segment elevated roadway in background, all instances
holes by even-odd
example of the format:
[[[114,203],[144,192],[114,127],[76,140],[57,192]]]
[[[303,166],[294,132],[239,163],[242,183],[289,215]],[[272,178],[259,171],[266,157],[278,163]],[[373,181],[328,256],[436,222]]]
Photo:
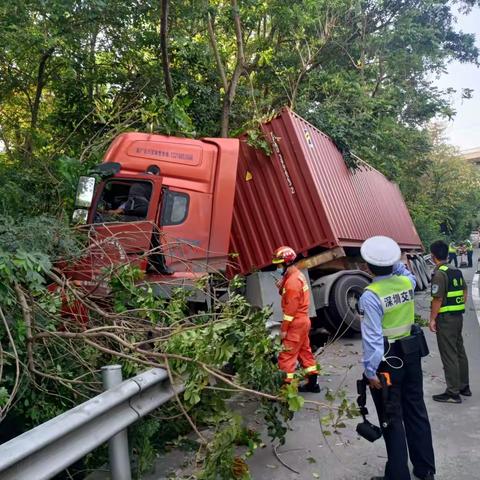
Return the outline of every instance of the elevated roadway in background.
[[[471,163],[480,168],[480,146],[478,147],[477,147],[461,151],[461,156],[466,160]]]

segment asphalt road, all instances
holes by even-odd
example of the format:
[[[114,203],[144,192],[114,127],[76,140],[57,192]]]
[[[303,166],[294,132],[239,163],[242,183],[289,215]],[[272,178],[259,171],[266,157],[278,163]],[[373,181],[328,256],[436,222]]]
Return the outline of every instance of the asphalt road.
[[[265,437],[266,447],[258,451],[249,462],[252,476],[256,480],[302,480],[318,478],[324,480],[367,480],[373,475],[382,475],[386,457],[383,438],[372,444],[356,435],[355,426],[359,419],[349,421],[341,433],[326,437],[322,433],[318,412],[307,408],[296,414],[287,437],[286,444],[277,450],[282,461],[299,473],[294,473],[278,461]],[[425,398],[432,426],[437,466],[437,480],[471,480],[480,479],[480,344],[479,321],[470,295],[467,311],[464,318],[464,340],[470,363],[470,380],[473,396],[464,400],[462,405],[440,404],[431,399],[432,394],[444,392],[445,386],[442,368],[434,334],[426,333],[431,353],[423,361]],[[341,384],[348,390],[350,399],[355,400],[355,380],[361,376],[361,349],[360,338],[352,339],[341,339],[326,350],[319,358],[324,374],[320,380],[321,386],[335,389]],[[428,319],[430,297],[428,291],[416,294],[417,312]],[[471,285],[476,268],[463,270],[467,283]],[[306,399],[323,400],[322,394],[307,394]],[[372,421],[377,422],[371,400],[369,406]],[[473,264],[477,265],[478,251]]]

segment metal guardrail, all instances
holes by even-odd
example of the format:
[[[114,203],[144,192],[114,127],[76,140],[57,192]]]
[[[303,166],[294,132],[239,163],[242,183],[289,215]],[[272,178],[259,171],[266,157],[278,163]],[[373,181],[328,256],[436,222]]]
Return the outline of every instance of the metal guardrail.
[[[128,380],[121,382],[121,366],[108,366],[103,371],[104,385],[108,390],[72,409],[5,443],[0,446],[0,480],[48,480],[110,439],[109,447],[112,476],[113,480],[127,480],[131,479],[126,428],[161,405],[165,403],[184,390],[184,385],[171,386],[166,371],[158,368],[149,370]]]

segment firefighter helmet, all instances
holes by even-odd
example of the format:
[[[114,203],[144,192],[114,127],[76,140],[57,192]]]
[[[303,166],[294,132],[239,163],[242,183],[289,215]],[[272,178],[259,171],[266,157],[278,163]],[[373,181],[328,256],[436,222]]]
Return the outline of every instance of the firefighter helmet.
[[[280,264],[282,263],[289,264],[294,262],[297,255],[294,250],[290,247],[286,246],[281,246],[274,251],[273,255],[272,264]]]

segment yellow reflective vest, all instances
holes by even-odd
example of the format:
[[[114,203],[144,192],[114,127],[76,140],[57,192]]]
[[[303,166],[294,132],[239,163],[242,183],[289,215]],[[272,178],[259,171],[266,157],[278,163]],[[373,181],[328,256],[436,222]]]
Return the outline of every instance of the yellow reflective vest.
[[[380,300],[384,314],[382,320],[382,324],[383,336],[387,337],[390,342],[410,335],[411,329],[414,322],[414,292],[412,284],[408,277],[401,275],[394,275],[392,277],[375,282],[369,285],[366,289],[374,293]]]

